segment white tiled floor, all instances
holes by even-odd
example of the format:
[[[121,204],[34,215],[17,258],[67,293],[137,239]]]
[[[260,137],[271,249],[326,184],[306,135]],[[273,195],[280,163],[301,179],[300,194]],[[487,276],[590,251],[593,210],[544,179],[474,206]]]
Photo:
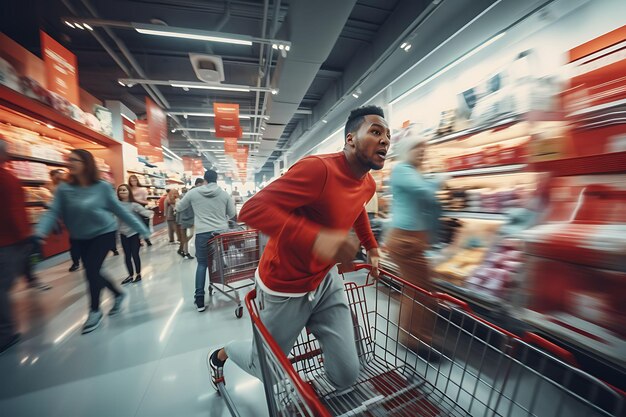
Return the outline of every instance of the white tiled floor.
[[[206,362],[207,352],[232,339],[252,336],[247,311],[241,320],[234,317],[235,304],[221,296],[214,296],[204,313],[198,313],[193,303],[195,260],[183,260],[176,252],[177,246],[168,246],[162,232],[151,248],[141,248],[144,282],[125,286],[128,296],[123,313],[110,319],[107,315],[100,328],[88,335],[81,335],[80,330],[87,311],[87,294],[82,270],[68,274],[69,261],[38,272],[41,280],[52,285],[53,290],[42,292],[26,289],[21,278],[13,292],[14,307],[23,341],[0,356],[0,416],[91,416],[123,417],[128,416],[230,416],[226,406],[210,385]],[[261,383],[228,363],[225,370],[229,391],[237,403],[242,416],[266,416],[267,412]],[[104,271],[118,282],[125,277],[123,257],[107,257]],[[103,295],[103,309],[105,313],[111,308],[111,295],[105,291]]]

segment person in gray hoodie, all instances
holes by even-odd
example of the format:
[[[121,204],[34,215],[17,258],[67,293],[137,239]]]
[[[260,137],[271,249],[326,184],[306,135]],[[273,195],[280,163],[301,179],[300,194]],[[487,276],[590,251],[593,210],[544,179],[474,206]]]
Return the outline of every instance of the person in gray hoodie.
[[[217,185],[217,172],[208,169],[203,176],[207,184],[191,189],[178,203],[176,209],[181,212],[192,206],[194,214],[194,224],[196,231],[195,241],[197,266],[195,281],[195,304],[199,312],[205,311],[205,304],[204,300],[205,294],[206,275],[208,267],[208,241],[221,232],[227,230],[229,220],[236,221],[235,205],[229,194]]]

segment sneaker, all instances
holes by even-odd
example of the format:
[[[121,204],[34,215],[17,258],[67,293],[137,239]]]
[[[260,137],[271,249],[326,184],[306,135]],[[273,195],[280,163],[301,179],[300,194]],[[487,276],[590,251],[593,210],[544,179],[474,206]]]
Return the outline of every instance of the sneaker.
[[[183,252],[183,251],[179,249],[177,252],[180,256],[184,258],[185,254],[185,252]]]
[[[127,284],[133,281],[133,277],[134,276],[130,275],[128,277],[124,279],[121,283],[123,285]]]
[[[185,253],[183,257],[184,258],[189,260],[194,259],[196,259],[188,253]]]
[[[217,355],[220,349],[216,349],[216,350],[212,352],[210,356],[208,361],[211,375],[211,383],[213,387],[217,392],[218,389],[218,384],[223,383],[225,384],[223,373],[223,367],[225,362],[218,359]]]
[[[28,284],[29,288],[36,289],[40,291],[46,291],[51,289],[52,288],[50,285],[40,282],[36,281]]]
[[[142,281],[142,277],[141,274],[137,274],[134,280],[132,281],[135,283]]]
[[[113,250],[114,257],[115,256],[119,256],[119,251],[117,250]]]
[[[196,296],[195,299],[195,303],[198,312],[202,312],[206,309],[204,301],[204,296]]]
[[[109,316],[112,316],[117,314],[121,311],[123,302],[126,297],[126,293],[121,293],[115,297],[114,305],[113,306],[109,312]]]
[[[148,239],[146,239],[146,243],[148,247],[152,246],[153,245],[151,241]]]
[[[0,354],[4,353],[6,351],[11,347],[16,344],[20,341],[21,337],[20,333],[17,333],[12,336],[11,337],[4,345],[0,346]]]
[[[91,332],[98,328],[102,321],[103,317],[103,313],[100,310],[96,311],[90,311],[87,319],[84,325],[82,330],[82,334],[90,333]]]
[[[79,269],[79,264],[72,264],[70,268],[69,267],[69,272],[73,272]]]

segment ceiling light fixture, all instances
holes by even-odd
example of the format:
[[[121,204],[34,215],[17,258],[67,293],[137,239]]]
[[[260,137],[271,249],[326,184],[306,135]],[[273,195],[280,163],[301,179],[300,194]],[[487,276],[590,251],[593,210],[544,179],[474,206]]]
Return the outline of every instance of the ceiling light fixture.
[[[90,31],[93,31],[93,28],[89,25],[87,23],[83,23],[84,27]]]
[[[410,43],[408,44],[403,48],[405,52],[407,52],[411,49],[412,45]]]
[[[125,85],[121,80],[118,80],[118,84],[124,87],[126,87],[126,83]]]
[[[400,47],[402,49],[404,49],[407,44],[407,42],[403,42]]]
[[[182,84],[172,83],[171,86],[186,89],[187,92],[189,88],[190,89],[205,89],[212,90],[229,91],[250,92],[250,88],[246,87],[232,87],[219,85],[199,84]]]
[[[76,27],[77,28],[81,30],[82,30],[86,29],[81,25],[82,24],[78,22],[74,22],[74,24]]]
[[[70,27],[74,29],[75,29],[75,26],[70,22],[66,20],[63,22]]]
[[[215,143],[220,144],[224,144],[224,140],[208,139],[189,139],[192,141],[196,142]],[[237,144],[259,144],[259,142],[255,141],[249,141],[239,140],[238,139]]]
[[[182,162],[182,158],[177,155],[172,151],[168,148],[162,145],[162,150],[168,155],[178,160],[181,160]]]
[[[218,32],[211,32],[171,27],[164,27],[157,25],[134,23],[131,24],[137,32],[142,34],[167,37],[214,42],[251,46],[252,44],[252,38],[247,36],[233,35],[224,36]]]
[[[191,131],[204,132],[215,133],[215,129],[211,128],[176,128],[177,131],[185,130],[186,131]],[[244,136],[262,136],[262,134],[261,133],[247,132],[242,132],[243,137]]]

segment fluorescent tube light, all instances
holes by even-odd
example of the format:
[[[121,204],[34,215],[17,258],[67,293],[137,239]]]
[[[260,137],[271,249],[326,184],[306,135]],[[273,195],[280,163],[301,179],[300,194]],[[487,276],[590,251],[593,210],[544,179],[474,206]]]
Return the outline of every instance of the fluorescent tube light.
[[[181,31],[178,31],[173,28],[154,29],[146,27],[144,27],[149,25],[143,25],[132,23],[136,31],[142,34],[160,36],[194,40],[198,40],[212,42],[216,42],[251,46],[253,41],[242,39],[238,39],[230,37],[204,34],[199,31],[197,33]]]
[[[173,83],[169,85],[173,86],[171,87],[194,89],[205,89],[212,90],[229,91],[250,92],[250,89],[247,87],[234,87],[215,85],[211,85],[205,84],[207,85],[197,84],[181,84]]]

